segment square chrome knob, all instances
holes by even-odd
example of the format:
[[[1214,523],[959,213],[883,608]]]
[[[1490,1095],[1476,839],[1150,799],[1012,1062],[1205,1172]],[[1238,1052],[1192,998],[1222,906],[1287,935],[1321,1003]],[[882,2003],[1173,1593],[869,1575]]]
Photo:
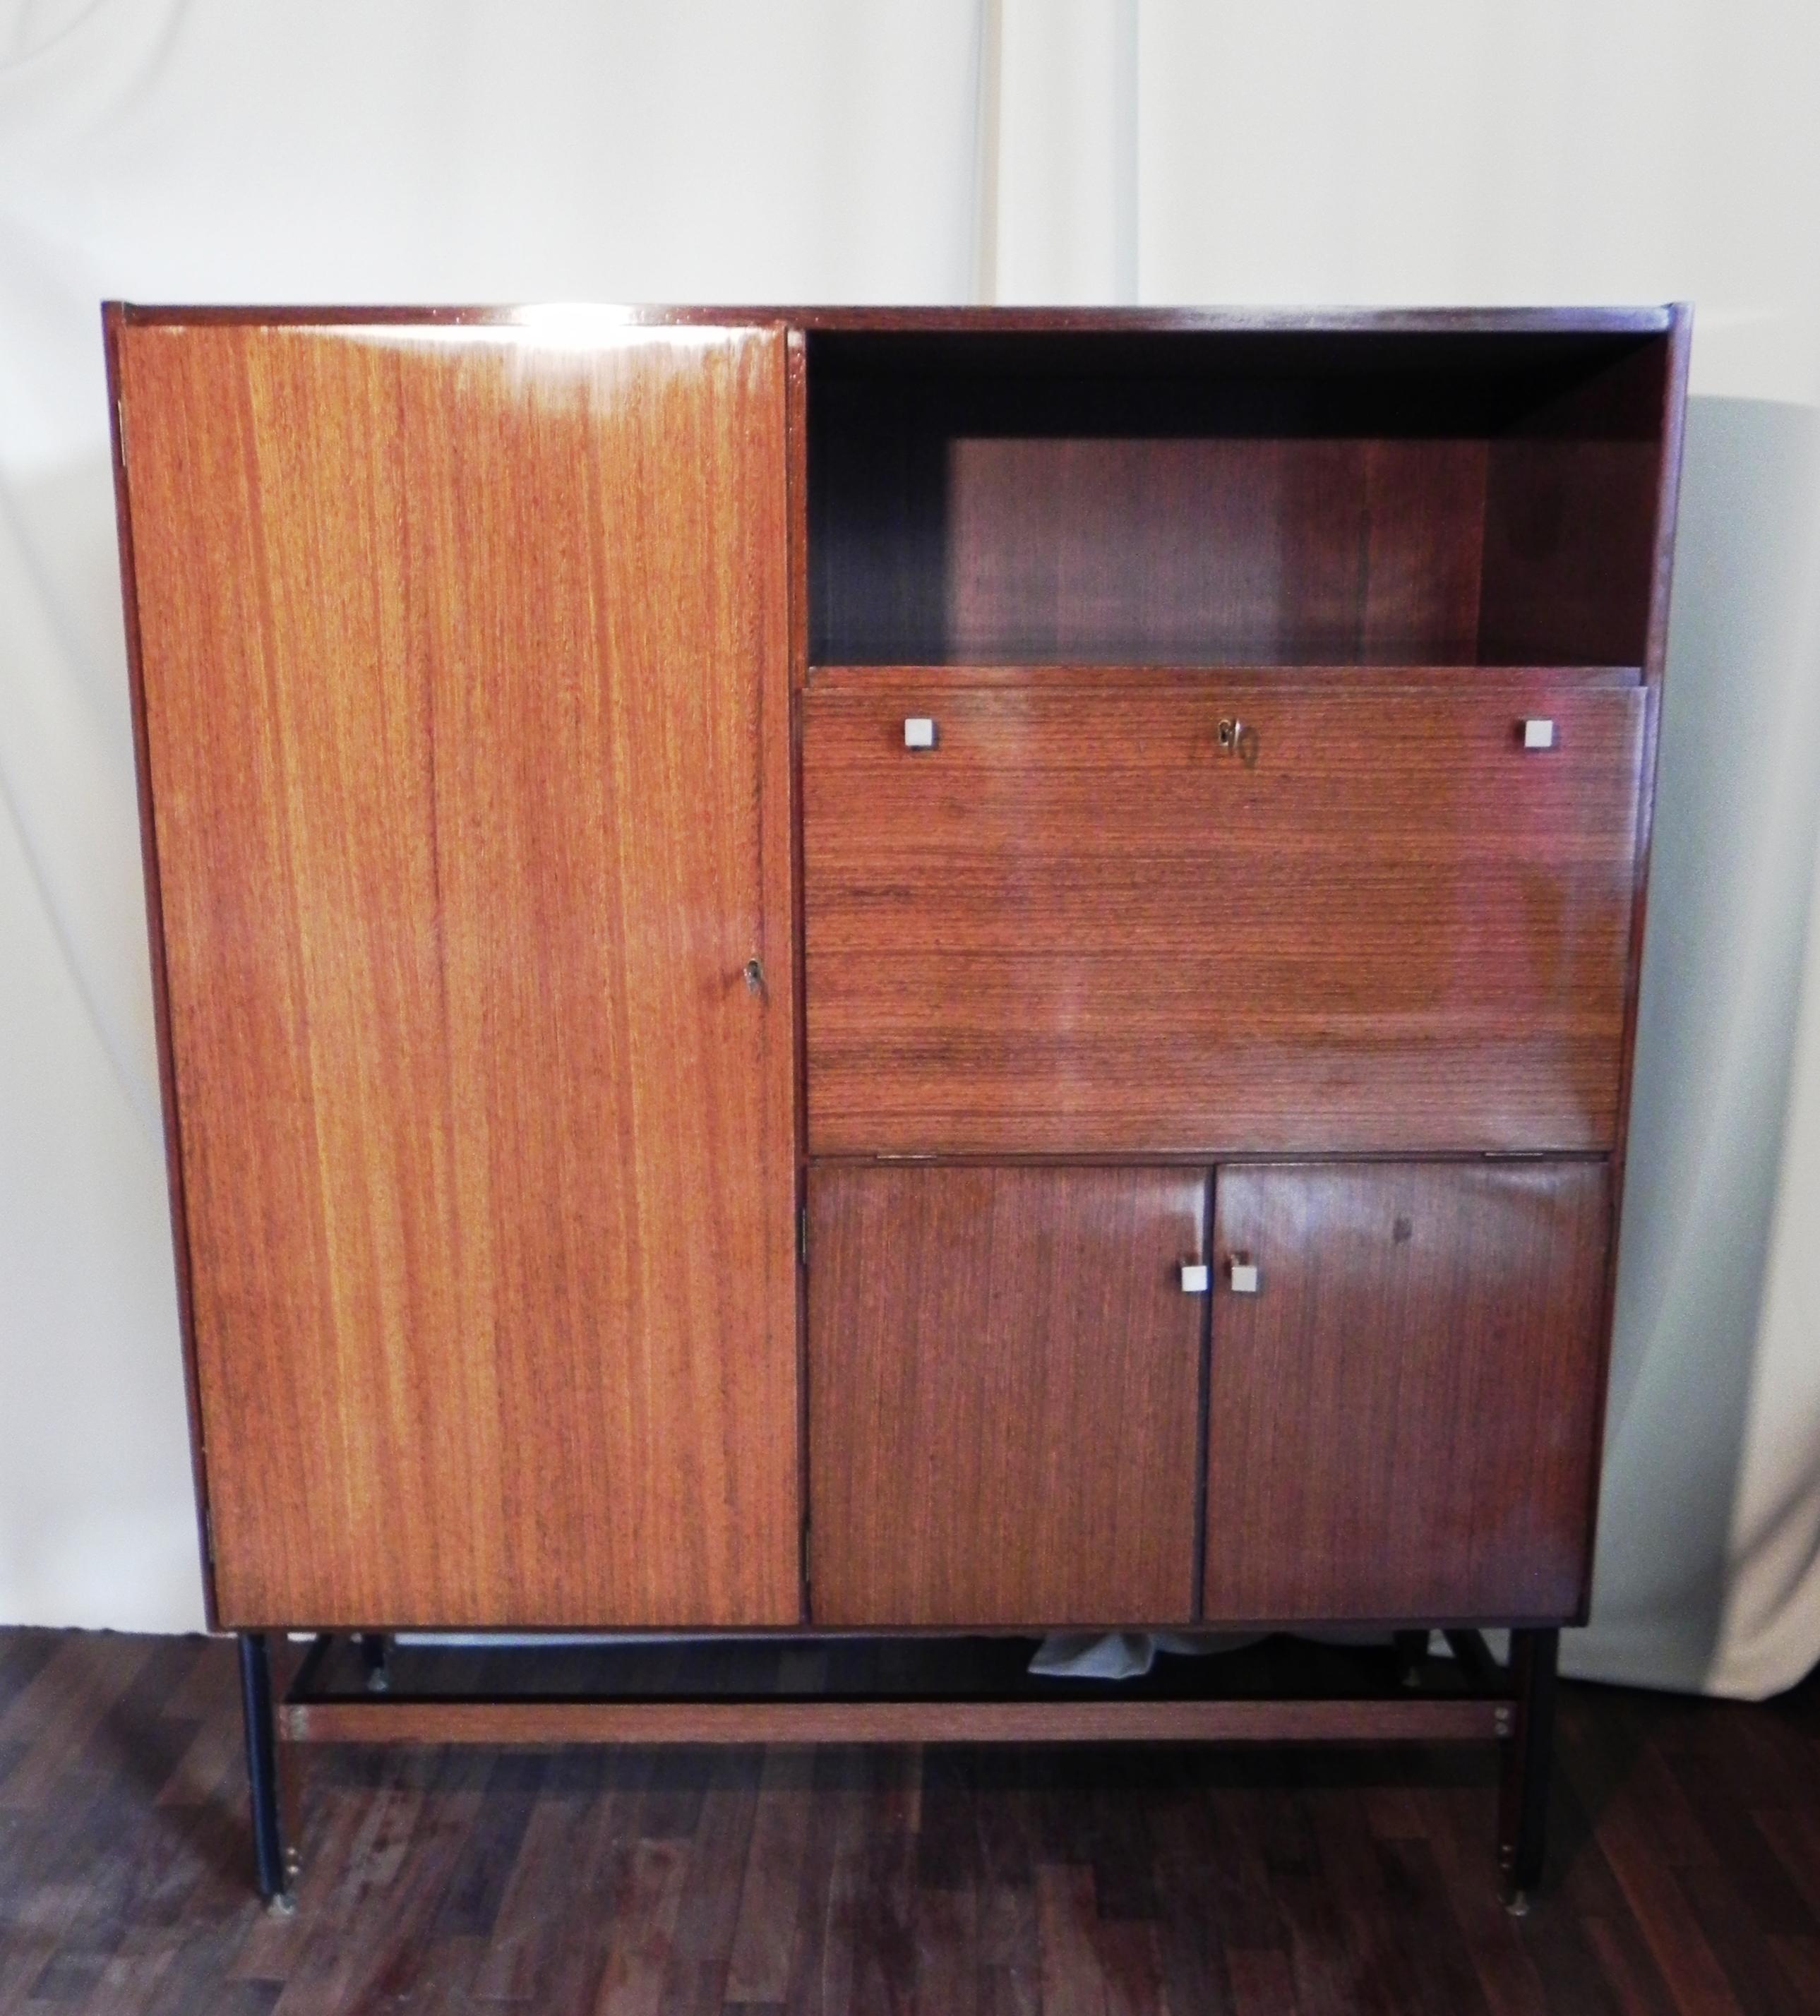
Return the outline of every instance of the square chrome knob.
[[[1229,1266],[1229,1283],[1231,1291],[1238,1294],[1254,1294],[1259,1292],[1260,1270],[1256,1264],[1234,1260]]]
[[[1555,737],[1555,724],[1551,718],[1528,718],[1523,721],[1523,746],[1526,750],[1546,750],[1554,747]]]
[[[1180,1284],[1183,1292],[1189,1294],[1203,1294],[1208,1291],[1210,1281],[1209,1269],[1206,1264],[1184,1264],[1180,1269]]]
[[[923,717],[906,718],[903,724],[904,746],[909,750],[930,750],[935,748],[936,740],[935,725],[932,718]]]

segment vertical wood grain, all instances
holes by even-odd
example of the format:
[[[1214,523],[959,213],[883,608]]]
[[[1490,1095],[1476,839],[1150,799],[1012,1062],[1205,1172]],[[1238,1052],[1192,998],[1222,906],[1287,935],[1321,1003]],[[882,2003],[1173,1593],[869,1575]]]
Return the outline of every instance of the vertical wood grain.
[[[1201,1253],[1206,1180],[1201,1170],[830,1165],[811,1169],[809,1288],[812,1591],[815,1622],[823,1625],[1025,1624],[1182,1620],[1192,1612],[1202,1299],[1181,1292],[1177,1269]]]
[[[1602,1161],[1223,1166],[1216,1175],[1204,1613],[1208,1620],[1386,1618],[1567,1620],[1580,1609],[1602,1363],[1603,1264],[1609,1232],[1609,1173]],[[1259,1268],[1258,1293],[1233,1293],[1227,1269],[1235,1255]]]
[[[194,1330],[222,1621],[453,1624],[792,1622],[798,1615],[792,1014],[783,336],[775,330],[624,329],[566,344],[524,328],[128,326],[121,368],[146,714],[193,1266]]]

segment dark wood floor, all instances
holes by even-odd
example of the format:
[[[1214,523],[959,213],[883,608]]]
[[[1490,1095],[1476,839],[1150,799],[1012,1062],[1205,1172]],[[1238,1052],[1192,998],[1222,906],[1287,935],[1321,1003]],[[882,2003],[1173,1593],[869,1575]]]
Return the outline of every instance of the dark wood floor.
[[[1758,1708],[1583,1687],[1563,1689],[1554,1842],[1546,1893],[1526,1920],[1508,1917],[1494,1891],[1492,1757],[1471,1749],[524,1752],[322,1752],[308,1784],[297,1917],[271,1920],[250,1893],[232,1646],[196,1640],[0,1632],[0,2010],[196,2016],[366,2011],[703,2011],[1009,2012],[1405,2012],[1664,2011],[1804,2016],[1820,2010],[1820,1684]]]

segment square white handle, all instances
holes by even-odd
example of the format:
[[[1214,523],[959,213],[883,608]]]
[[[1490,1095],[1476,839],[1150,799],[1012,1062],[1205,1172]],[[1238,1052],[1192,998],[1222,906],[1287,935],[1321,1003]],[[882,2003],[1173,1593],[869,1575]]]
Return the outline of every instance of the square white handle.
[[[931,750],[935,746],[935,724],[931,718],[914,717],[906,718],[903,725],[904,746],[909,750]]]
[[[1205,1294],[1209,1290],[1209,1268],[1205,1264],[1184,1264],[1180,1268],[1180,1284],[1183,1292],[1189,1294]]]
[[[1555,722],[1550,718],[1528,718],[1523,722],[1523,746],[1526,750],[1546,750],[1555,745]]]
[[[1230,1287],[1233,1293],[1253,1294],[1259,1293],[1260,1271],[1257,1265],[1236,1262],[1231,1263],[1229,1269]]]

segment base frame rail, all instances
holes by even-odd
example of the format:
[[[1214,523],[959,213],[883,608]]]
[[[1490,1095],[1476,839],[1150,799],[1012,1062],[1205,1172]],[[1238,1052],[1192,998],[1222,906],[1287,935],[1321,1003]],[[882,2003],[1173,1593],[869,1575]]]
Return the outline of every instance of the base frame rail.
[[[1213,1660],[1174,1661],[1187,1682],[1180,1687],[1015,1677],[1006,1659],[992,1689],[892,1685],[802,1687],[693,1683],[670,1658],[670,1685],[650,1685],[650,1663],[625,1687],[557,1690],[447,1688],[421,1683],[427,1654],[376,1631],[317,1633],[281,1697],[273,1696],[266,1633],[241,1632],[240,1646],[256,1882],[272,1910],[289,1910],[297,1872],[302,1756],[319,1744],[676,1744],[1199,1742],[1496,1742],[1501,1751],[1497,1864],[1508,1907],[1526,1911],[1541,1877],[1544,1849],[1558,1629],[1513,1629],[1510,1667],[1498,1665],[1477,1629],[1447,1629],[1451,1661],[1429,1658],[1408,1631],[1398,1633],[1382,1691],[1221,1690]],[[831,1641],[799,1636],[777,1643],[813,1650]]]

